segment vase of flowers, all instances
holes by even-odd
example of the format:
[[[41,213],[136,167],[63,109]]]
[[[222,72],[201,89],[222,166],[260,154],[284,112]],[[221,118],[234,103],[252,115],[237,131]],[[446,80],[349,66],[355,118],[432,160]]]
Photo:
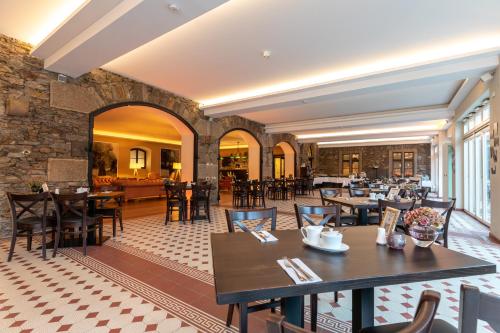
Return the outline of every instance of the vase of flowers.
[[[428,207],[421,207],[406,213],[404,217],[404,223],[415,245],[426,248],[431,246],[441,234],[445,220],[438,212]]]

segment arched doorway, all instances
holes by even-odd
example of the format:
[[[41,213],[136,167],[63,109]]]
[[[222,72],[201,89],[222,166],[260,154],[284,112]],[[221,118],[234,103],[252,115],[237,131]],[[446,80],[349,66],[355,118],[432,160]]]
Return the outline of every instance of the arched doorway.
[[[223,134],[219,139],[219,182],[221,190],[227,190],[231,180],[240,179],[240,180],[253,179],[261,179],[261,158],[262,148],[260,143],[253,134],[244,129],[234,129]]]
[[[152,104],[139,102],[130,102],[111,105],[91,113],[90,118],[89,143],[89,168],[88,175],[90,183],[97,176],[108,176],[120,178],[167,178],[184,181],[192,181],[197,179],[197,133],[185,120],[166,108]]]
[[[272,164],[273,172],[273,177],[276,178],[290,177],[295,177],[296,154],[295,150],[292,145],[284,141],[277,144],[273,147],[273,160]]]

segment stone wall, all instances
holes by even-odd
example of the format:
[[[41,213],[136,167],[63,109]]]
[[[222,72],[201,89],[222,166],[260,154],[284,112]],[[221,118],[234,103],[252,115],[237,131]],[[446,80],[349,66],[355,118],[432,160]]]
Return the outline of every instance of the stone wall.
[[[375,178],[375,172],[374,165],[379,165],[377,176],[389,177],[390,159],[390,153],[393,151],[412,151],[416,152],[416,172],[430,176],[431,172],[431,144],[410,144],[408,145],[395,145],[373,146],[348,147],[342,148],[319,148],[319,162],[316,170],[318,174],[341,175],[341,158],[342,154],[346,154],[359,153],[361,160],[361,171],[365,171],[368,177]]]
[[[50,186],[56,186],[64,190],[87,181],[82,175],[86,174],[89,139],[89,115],[99,109],[115,104],[133,101],[166,108],[189,123],[198,134],[198,154],[197,158],[198,177],[217,177],[218,144],[221,136],[232,129],[243,128],[254,134],[263,147],[262,177],[271,176],[272,168],[272,147],[282,141],[287,141],[299,152],[299,147],[292,135],[287,134],[273,135],[265,134],[263,125],[235,116],[218,119],[210,119],[204,116],[196,103],[190,100],[142,83],[99,69],[75,79],[69,78],[66,83],[57,82],[57,74],[44,70],[42,60],[30,56],[30,45],[0,34],[0,236],[6,236],[10,228],[9,210],[5,192],[26,192],[28,183],[33,180],[48,181]],[[64,168],[64,161],[69,159],[72,167]]]

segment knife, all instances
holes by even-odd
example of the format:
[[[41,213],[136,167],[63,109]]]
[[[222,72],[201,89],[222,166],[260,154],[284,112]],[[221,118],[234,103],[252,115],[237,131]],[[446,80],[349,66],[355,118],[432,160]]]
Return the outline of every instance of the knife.
[[[306,276],[308,280],[313,280],[314,278],[314,277],[303,269],[292,260],[285,257],[291,264],[294,268],[295,269],[299,271],[302,275]]]

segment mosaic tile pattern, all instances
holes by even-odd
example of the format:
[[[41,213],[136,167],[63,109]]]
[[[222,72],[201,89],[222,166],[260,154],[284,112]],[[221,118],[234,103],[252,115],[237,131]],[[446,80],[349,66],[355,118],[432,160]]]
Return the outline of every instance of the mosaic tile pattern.
[[[28,252],[21,247],[26,245],[21,241],[12,261],[8,263],[2,260],[0,264],[0,333],[19,332],[91,332],[95,333],[142,332],[168,332],[189,333],[198,331],[194,326],[150,302],[111,280],[65,255],[59,255],[53,259],[43,261],[38,250]],[[8,242],[2,242],[0,249],[2,258],[6,257]],[[220,331],[226,330],[223,323],[219,322]]]
[[[199,221],[192,225],[174,222],[165,227],[162,223],[163,216],[153,216],[132,221],[126,224],[126,232],[105,245],[126,249],[132,254],[130,248],[141,251],[141,256],[149,256],[151,260],[167,259],[171,262],[178,263],[206,273],[212,274],[209,236],[210,232],[227,232],[224,211],[228,207],[212,206],[213,222]],[[452,279],[383,287],[375,289],[376,305],[375,311],[376,323],[381,324],[411,320],[421,292],[426,289],[436,289],[442,293],[442,299],[437,316],[457,326],[460,284],[467,283],[478,286],[484,291],[500,294],[500,273],[462,279]],[[488,238],[488,229],[473,221],[462,212],[453,212],[450,230],[450,248],[475,257],[500,264],[500,246],[491,242]],[[333,293],[321,294],[319,298],[319,310],[321,314],[347,322],[351,321],[351,291],[342,291],[337,304],[333,299]],[[268,207],[274,206],[278,208],[277,229],[296,229],[296,223],[292,201],[268,201]],[[296,197],[297,204],[320,205],[320,200],[317,193],[315,197]],[[488,325],[481,323],[478,331],[492,332]]]
[[[77,250],[65,249],[57,258],[43,261],[38,250],[27,252],[21,240],[17,246],[13,262],[5,263],[8,242],[3,241],[0,248],[0,332],[196,332],[230,332],[235,329],[226,329],[222,320],[156,289],[88,256],[84,258]],[[212,206],[212,223],[197,220],[194,224],[173,222],[166,226],[162,215],[126,220],[124,234],[106,242],[105,246],[119,251],[125,256],[133,256],[195,279],[207,285],[213,284],[209,236],[211,232],[227,232],[224,207]],[[484,291],[500,294],[500,273],[462,279],[450,279],[375,288],[375,321],[379,324],[411,320],[421,291],[425,289],[436,289],[443,295],[437,316],[457,325],[460,283],[468,283],[479,287]],[[500,246],[489,241],[487,229],[476,223],[462,213],[454,211],[450,231],[450,248],[495,263],[500,263]],[[341,291],[338,304],[333,301],[333,293],[320,294],[319,299],[319,326],[327,331],[336,332],[350,332],[351,306],[351,291]],[[278,206],[278,229],[296,229],[293,201],[268,201],[268,206]],[[299,204],[320,204],[317,196],[296,198]],[[484,323],[480,323],[479,332],[492,332],[491,328]],[[106,233],[111,234],[111,227],[106,223]]]

